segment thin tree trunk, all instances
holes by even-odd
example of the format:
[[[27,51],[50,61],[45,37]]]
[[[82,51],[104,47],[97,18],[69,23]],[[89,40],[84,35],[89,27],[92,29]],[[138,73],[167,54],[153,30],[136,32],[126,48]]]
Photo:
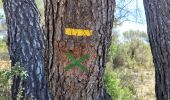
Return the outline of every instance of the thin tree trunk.
[[[170,1],[168,0],[144,0],[144,4],[145,8],[146,16],[147,21],[149,38],[152,52],[153,56],[154,66],[155,64],[156,78],[156,94],[157,100],[170,100]]]
[[[48,95],[47,95],[45,79],[44,74],[45,76],[44,65],[44,47],[45,49],[44,40],[44,34],[39,24],[39,14],[35,5],[34,0],[4,0],[4,7],[6,18],[7,25],[8,29],[8,48],[10,56],[10,58],[12,62],[12,66],[19,62],[21,66],[25,68],[27,70],[28,74],[29,75],[27,79],[23,81],[18,77],[17,76],[13,78],[12,93],[12,98],[13,100],[17,100],[17,96],[19,89],[19,85],[21,81],[22,83],[22,88],[24,88],[23,95],[22,94],[24,100],[31,100],[29,99],[38,100],[48,100]]]
[[[106,97],[103,87],[103,75],[105,67],[107,51],[110,45],[111,39],[112,27],[114,16],[115,0],[45,0],[45,16],[47,37],[46,52],[46,65],[47,77],[48,85],[55,100],[110,100],[109,96]],[[70,61],[66,55],[67,52],[70,52],[77,60],[84,55],[89,54],[90,58],[81,64],[88,68],[88,72],[81,73],[79,67],[65,71],[65,67],[73,62]],[[92,36],[76,36],[66,35],[65,31],[68,28],[77,29],[92,30]]]

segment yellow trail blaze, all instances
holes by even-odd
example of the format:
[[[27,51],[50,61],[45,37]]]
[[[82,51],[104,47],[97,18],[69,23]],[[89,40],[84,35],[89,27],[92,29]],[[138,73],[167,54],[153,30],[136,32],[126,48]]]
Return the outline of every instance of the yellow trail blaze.
[[[78,29],[66,28],[65,31],[66,36],[67,35],[80,36],[91,36],[93,31],[92,30]]]

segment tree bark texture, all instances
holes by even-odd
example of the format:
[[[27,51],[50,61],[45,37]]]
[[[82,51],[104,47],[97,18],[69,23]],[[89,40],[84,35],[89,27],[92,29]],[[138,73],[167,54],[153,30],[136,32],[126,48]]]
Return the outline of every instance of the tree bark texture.
[[[13,100],[17,100],[17,96],[19,89],[19,85],[21,81],[22,83],[22,88],[24,88],[23,94],[23,98],[21,99],[28,100],[48,100],[48,97],[46,89],[44,65],[44,53],[45,49],[44,40],[45,35],[39,23],[39,14],[35,5],[34,0],[4,0],[4,7],[6,18],[7,25],[8,29],[8,48],[10,56],[10,58],[12,62],[12,66],[19,62],[21,66],[25,68],[27,71],[29,76],[26,80],[22,81],[19,77],[15,76],[13,79],[12,92],[12,98]]]
[[[153,59],[155,67],[156,75],[155,74],[156,85],[155,87],[157,100],[170,100],[170,1],[168,0],[144,0],[144,3],[146,16],[148,28],[148,32],[151,48],[153,56]]]
[[[106,99],[105,97],[110,97],[105,95],[103,87],[103,75],[105,67],[106,60],[106,56],[111,40],[111,36],[114,16],[115,0],[45,0],[45,14],[46,32],[47,32],[46,36],[47,40],[46,47],[46,67],[48,86],[50,89],[53,96],[54,100],[109,100],[109,98]],[[88,68],[88,72],[80,72],[78,67],[67,71],[65,69],[66,66],[72,63],[66,56],[66,52],[69,52],[77,59],[86,54],[90,54],[90,58],[81,64]],[[92,36],[71,36],[65,34],[65,29],[67,28],[93,30]]]

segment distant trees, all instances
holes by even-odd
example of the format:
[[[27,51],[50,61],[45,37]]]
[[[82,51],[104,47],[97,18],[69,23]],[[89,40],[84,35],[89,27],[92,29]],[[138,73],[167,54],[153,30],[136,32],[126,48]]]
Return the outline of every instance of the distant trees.
[[[105,74],[105,80],[104,78],[106,85],[105,83],[108,92],[109,92],[113,99],[117,100],[117,98],[122,98],[123,100],[127,100],[142,99],[140,93],[136,87],[141,83],[141,84],[145,84],[145,82],[148,78],[150,76],[154,76],[153,74],[147,75],[146,74],[147,77],[146,78],[143,74],[146,72],[150,71],[153,73],[152,71],[154,70],[153,65],[151,52],[149,44],[146,40],[147,40],[147,35],[145,32],[139,31],[134,31],[130,30],[125,32],[121,35],[119,33],[117,34],[113,34],[112,44],[111,44],[109,52],[109,61],[107,64],[107,66]],[[150,80],[155,79],[153,78],[149,78]],[[152,92],[152,89],[151,91],[148,92]],[[155,95],[153,94],[152,94],[153,96]],[[114,90],[116,91],[111,91]]]
[[[154,65],[155,65],[156,76],[155,81],[156,79],[156,94],[157,100],[170,100],[170,9],[169,0],[143,0],[144,2],[145,11],[146,15],[148,30],[149,39],[153,56]]]
[[[112,60],[113,64],[113,68],[122,67],[122,66],[127,67],[132,67],[130,68],[136,67],[140,68],[141,67],[147,68],[152,67],[152,63],[150,47],[149,48],[148,38],[146,33],[141,31],[133,31],[132,30],[124,32],[122,37],[118,36],[119,35],[115,34],[114,33],[112,43],[110,48],[109,57],[111,62]]]

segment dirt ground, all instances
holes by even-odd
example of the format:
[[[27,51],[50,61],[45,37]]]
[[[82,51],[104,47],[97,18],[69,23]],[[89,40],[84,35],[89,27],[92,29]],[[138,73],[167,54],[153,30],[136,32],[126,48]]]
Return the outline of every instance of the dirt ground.
[[[135,89],[137,94],[137,98],[139,98],[139,100],[156,100],[155,95],[155,74],[154,69],[150,69],[152,70],[142,70],[135,73],[132,73],[134,81],[133,79],[133,81]]]
[[[0,61],[0,69],[5,69],[10,67],[10,63],[12,62],[9,61]]]

